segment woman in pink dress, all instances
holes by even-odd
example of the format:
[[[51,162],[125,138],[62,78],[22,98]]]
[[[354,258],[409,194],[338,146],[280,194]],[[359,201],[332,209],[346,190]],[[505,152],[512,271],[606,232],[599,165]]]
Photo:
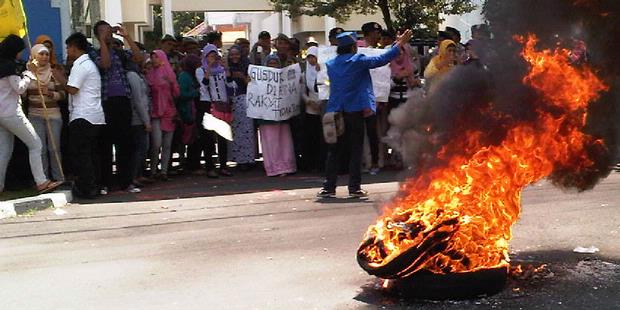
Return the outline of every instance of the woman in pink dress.
[[[161,153],[161,164],[159,178],[163,180],[168,180],[167,174],[168,168],[170,162],[172,142],[175,129],[175,120],[177,113],[173,98],[179,96],[179,88],[175,74],[164,51],[160,50],[156,50],[151,53],[150,61],[153,65],[152,69],[148,72],[146,77],[152,93],[152,109],[151,116],[152,120],[151,124],[152,128],[151,137],[151,173],[155,176]]]

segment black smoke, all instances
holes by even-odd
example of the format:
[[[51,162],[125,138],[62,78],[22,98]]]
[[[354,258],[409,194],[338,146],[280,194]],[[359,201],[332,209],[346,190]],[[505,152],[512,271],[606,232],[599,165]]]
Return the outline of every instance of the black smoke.
[[[387,142],[401,151],[406,162],[414,167],[414,173],[419,175],[432,168],[446,164],[446,159],[455,154],[468,155],[463,153],[467,139],[463,136],[467,132],[480,132],[480,146],[500,144],[507,132],[517,124],[525,122],[535,124],[538,116],[535,109],[543,109],[554,114],[554,108],[537,95],[535,91],[521,82],[528,71],[527,64],[520,55],[523,46],[514,39],[515,35],[535,34],[541,40],[537,48],[571,48],[576,40],[584,41],[588,47],[587,63],[610,88],[599,100],[590,104],[588,111],[588,121],[584,132],[604,141],[604,145],[593,143],[587,146],[587,157],[595,163],[587,169],[575,170],[576,165],[556,166],[549,179],[560,188],[583,190],[590,189],[609,174],[617,156],[620,133],[620,101],[618,96],[620,63],[620,0],[488,0],[483,8],[494,38],[487,42],[485,56],[481,60],[484,65],[459,66],[451,72],[438,89],[427,97],[420,92],[414,93],[408,102],[391,113],[390,120],[392,125]],[[571,162],[584,159],[578,155]]]

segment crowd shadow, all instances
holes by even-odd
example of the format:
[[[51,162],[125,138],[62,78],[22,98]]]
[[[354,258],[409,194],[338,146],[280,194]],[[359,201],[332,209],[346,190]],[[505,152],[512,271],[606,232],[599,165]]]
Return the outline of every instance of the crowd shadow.
[[[394,287],[384,288],[382,279],[374,278],[361,286],[361,290],[354,300],[363,303],[357,309],[460,309],[550,309],[554,308],[569,309],[620,309],[620,299],[617,294],[620,290],[620,259],[598,255],[585,255],[568,251],[551,250],[547,251],[520,252],[511,256],[511,272],[503,291],[491,296],[479,296],[475,298],[463,300],[428,300],[412,299],[404,295]],[[521,272],[515,272],[515,266],[520,266]]]
[[[141,193],[129,193],[122,191],[112,191],[107,195],[88,200],[76,198],[75,202],[82,204],[109,203],[135,202],[204,197],[244,194],[248,193],[297,190],[314,188],[318,190],[322,186],[323,180],[322,174],[318,173],[299,172],[285,177],[267,177],[263,170],[258,168],[251,171],[237,172],[231,177],[221,177],[214,179],[190,174],[172,175],[168,181],[160,181],[143,187]],[[404,177],[401,171],[385,170],[376,175],[363,174],[363,184],[368,184],[401,181]],[[348,199],[344,196],[336,199],[321,199],[316,202],[329,204],[354,203],[359,203],[361,199]],[[337,185],[346,187],[347,175],[341,175]]]

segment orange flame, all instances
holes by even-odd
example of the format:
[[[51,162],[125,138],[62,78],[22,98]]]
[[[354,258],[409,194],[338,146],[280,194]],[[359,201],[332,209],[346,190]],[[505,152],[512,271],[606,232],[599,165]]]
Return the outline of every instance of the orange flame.
[[[576,68],[569,63],[569,51],[562,49],[539,51],[535,49],[538,40],[533,34],[526,37],[514,37],[525,46],[521,54],[530,67],[529,73],[522,82],[534,89],[547,107],[537,107],[538,119],[537,123],[521,123],[510,129],[502,142],[491,146],[481,146],[479,132],[468,132],[460,138],[468,141],[452,141],[466,149],[459,154],[473,154],[472,156],[456,155],[448,160],[448,164],[406,181],[400,188],[401,195],[387,205],[384,212],[375,225],[370,226],[360,249],[371,268],[381,268],[408,250],[426,243],[429,238],[438,238],[444,245],[436,252],[427,252],[418,259],[415,266],[392,277],[405,277],[422,269],[437,273],[453,273],[474,271],[487,268],[509,267],[508,249],[512,226],[520,215],[521,192],[524,187],[550,175],[556,166],[570,166],[577,170],[591,168],[593,163],[587,156],[585,149],[588,145],[604,143],[582,132],[585,125],[588,104],[599,97],[607,88],[588,67]],[[449,142],[438,154],[449,154],[445,150],[451,146]]]

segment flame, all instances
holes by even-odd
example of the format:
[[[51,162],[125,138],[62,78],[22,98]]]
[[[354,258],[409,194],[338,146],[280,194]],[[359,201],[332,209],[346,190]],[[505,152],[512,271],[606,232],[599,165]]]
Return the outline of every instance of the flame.
[[[357,256],[362,255],[369,269],[379,269],[388,265],[404,254],[415,251],[415,257],[402,268],[378,276],[388,278],[405,277],[421,270],[427,270],[439,274],[475,271],[481,269],[509,266],[508,249],[512,226],[520,215],[521,192],[523,188],[548,176],[558,167],[570,167],[575,170],[592,169],[594,164],[587,156],[586,147],[594,145],[604,146],[603,142],[583,133],[589,103],[597,99],[608,87],[587,67],[575,67],[570,64],[568,50],[558,48],[554,50],[536,50],[537,40],[535,35],[514,37],[518,42],[524,45],[521,55],[531,69],[522,82],[535,90],[539,98],[536,107],[538,118],[536,122],[522,122],[512,126],[501,143],[485,146],[479,140],[482,133],[469,131],[444,146],[438,155],[457,154],[447,159],[447,164],[410,179],[401,186],[399,196],[386,205],[383,215],[368,229]]]

